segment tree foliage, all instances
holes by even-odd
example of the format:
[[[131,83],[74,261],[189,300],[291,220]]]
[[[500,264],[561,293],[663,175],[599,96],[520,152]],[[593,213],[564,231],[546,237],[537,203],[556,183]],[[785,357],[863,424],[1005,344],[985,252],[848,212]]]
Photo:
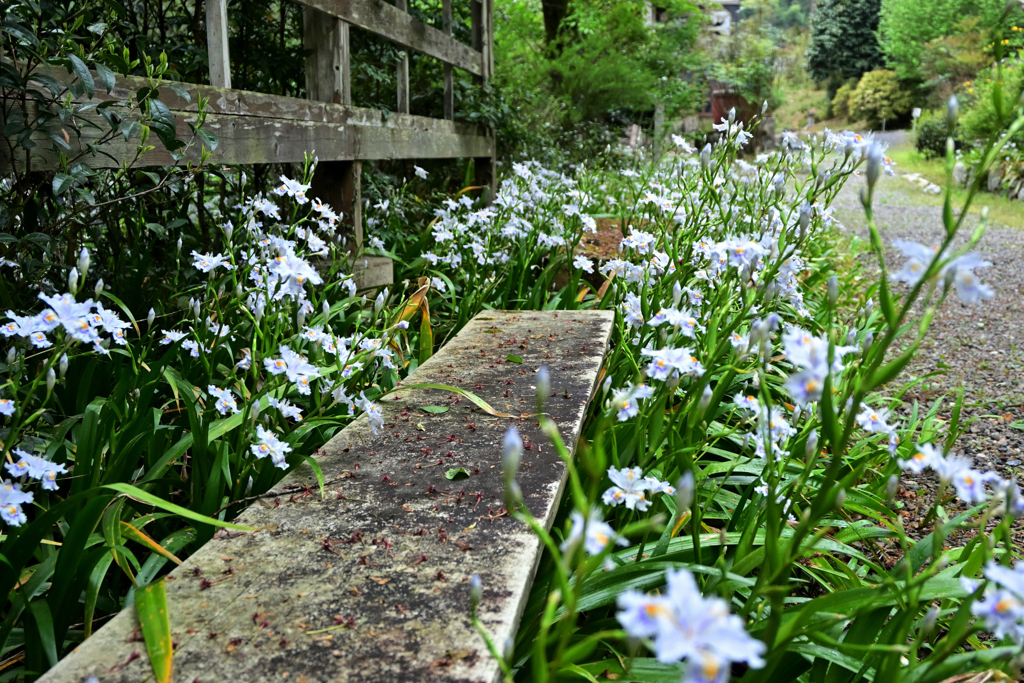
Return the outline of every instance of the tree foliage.
[[[811,19],[811,37],[807,52],[807,64],[809,72],[816,80],[833,82],[837,87],[841,80],[859,77],[863,74],[884,65],[876,34],[879,23],[880,0],[820,0]]]
[[[729,37],[721,37],[715,41],[716,49],[710,72],[716,80],[729,84],[752,105],[759,108],[762,102],[767,101],[773,110],[781,99],[776,87],[778,72],[778,46],[782,41],[779,31],[772,26],[756,24],[753,18],[741,21]]]
[[[655,105],[664,104],[669,112],[692,108],[703,93],[703,88],[683,75],[700,71],[702,57],[694,48],[704,23],[702,12],[685,0],[658,3],[658,22],[649,23],[649,10],[641,0],[568,0],[561,9],[536,0],[499,0],[495,5],[496,37],[496,83],[506,94],[522,122],[529,122],[535,134],[557,137],[564,133],[588,135],[601,132],[591,124],[627,123],[648,115]],[[597,135],[600,149],[606,146],[605,136]],[[562,141],[573,147],[577,141]]]
[[[1006,3],[1002,0],[930,0],[926,3],[919,0],[882,0],[880,19],[878,23],[879,43],[889,65],[900,79],[919,79],[925,76],[921,69],[928,62],[926,45],[930,42],[950,38],[979,29],[984,33],[999,24]],[[1007,15],[1006,22],[1020,19],[1019,10]],[[964,22],[967,17],[977,17],[978,22]]]

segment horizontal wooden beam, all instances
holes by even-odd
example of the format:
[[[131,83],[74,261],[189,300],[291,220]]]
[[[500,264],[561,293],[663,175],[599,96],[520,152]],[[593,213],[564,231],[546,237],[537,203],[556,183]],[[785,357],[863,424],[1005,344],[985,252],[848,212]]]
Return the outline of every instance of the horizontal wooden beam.
[[[210,158],[211,163],[240,164],[301,162],[306,152],[315,153],[323,161],[394,159],[465,158],[493,155],[494,139],[475,126],[440,119],[398,114],[385,115],[378,110],[206,86],[182,84],[180,95],[168,88],[160,88],[160,98],[174,114],[179,138],[188,141],[191,137],[190,124],[196,121],[197,103],[200,96],[208,98],[206,128],[218,137],[218,146]],[[94,168],[118,167],[122,160],[134,158],[138,139],[125,140],[118,136],[101,147],[111,157],[86,155],[82,160]],[[120,78],[111,94],[98,91],[91,102],[127,98],[147,84],[141,78]],[[100,129],[83,128],[80,141],[71,133],[73,156],[109,128],[94,110],[83,115],[91,119]],[[40,134],[32,159],[33,170],[56,169],[57,159],[49,149],[49,140]],[[153,134],[149,141],[158,147],[143,157],[137,165],[169,165],[175,162]],[[199,151],[198,144],[186,159],[197,161]],[[7,171],[6,160],[0,158],[0,173]],[[23,157],[14,161],[22,169],[27,159]]]
[[[444,32],[428,25],[382,0],[295,0],[299,4],[313,8],[346,21],[355,26],[381,36],[402,46],[436,58],[443,62],[464,70],[475,76],[482,76],[484,72],[484,54],[458,41]]]
[[[212,114],[207,117],[205,128],[217,136],[219,143],[209,163],[237,165],[302,162],[306,153],[315,154],[322,161],[402,159],[461,158],[491,156],[494,148],[493,138],[480,135],[467,135],[456,132],[429,131],[390,125],[350,125],[235,115]],[[138,140],[126,141],[119,136],[102,145],[102,151],[111,156],[87,155],[79,160],[94,168],[113,168],[134,157]],[[143,156],[136,166],[174,165],[175,160],[152,135],[156,148]],[[50,152],[39,152],[45,147],[37,146],[33,151],[33,170],[51,170],[58,167],[56,157]],[[189,122],[195,123],[195,115],[178,115],[177,129],[180,139],[188,140],[190,136]],[[98,131],[86,130],[78,144],[73,144],[74,153],[98,137]],[[197,145],[185,158],[194,162],[198,160],[199,150]],[[97,125],[105,125],[99,117],[95,117]],[[40,136],[39,143],[44,144],[44,136]],[[0,173],[5,170],[0,161]]]

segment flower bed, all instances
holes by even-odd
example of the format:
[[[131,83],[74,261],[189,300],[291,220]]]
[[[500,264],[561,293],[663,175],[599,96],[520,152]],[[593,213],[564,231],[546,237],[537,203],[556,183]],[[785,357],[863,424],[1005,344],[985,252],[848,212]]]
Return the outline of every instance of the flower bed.
[[[970,669],[1009,668],[1024,639],[1021,572],[1013,570],[1009,528],[1024,509],[1017,486],[947,455],[961,426],[918,407],[895,419],[899,377],[947,295],[978,304],[988,293],[974,272],[987,264],[951,246],[960,222],[948,211],[945,238],[939,245],[901,245],[907,259],[898,272],[864,284],[830,227],[829,203],[856,169],[863,169],[873,251],[881,259],[882,241],[871,219],[871,191],[885,161],[871,141],[834,133],[809,145],[788,137],[780,151],[745,162],[736,158],[749,133],[723,120],[720,141],[697,152],[682,142],[660,164],[564,176],[530,163],[515,164],[489,208],[462,195],[437,205],[428,233],[411,226],[412,201],[400,193],[374,207],[374,229],[412,228],[405,238],[368,243],[404,263],[402,291],[365,300],[346,273],[333,210],[306,196],[312,162],[303,181],[285,179],[272,195],[252,195],[223,226],[217,251],[178,256],[206,279],[157,311],[132,311],[90,277],[87,250],[69,274],[67,289],[44,293],[38,309],[8,313],[8,349],[0,406],[9,458],[1,514],[7,526],[0,575],[8,599],[1,639],[5,653],[24,653],[21,672],[41,671],[92,630],[98,614],[116,611],[178,559],[301,462],[358,412],[379,427],[378,399],[431,354],[438,339],[485,309],[615,309],[617,330],[571,480],[565,520],[550,534],[534,523],[515,480],[522,444],[512,432],[504,446],[507,505],[513,515],[534,527],[548,548],[516,642],[492,644],[508,675],[533,680],[726,680],[935,680]],[[944,483],[928,516],[934,532],[915,544],[892,503],[901,469],[931,470]],[[616,256],[596,263],[580,246],[608,213],[627,227]],[[963,548],[943,546],[954,529],[976,529]],[[943,508],[953,494],[973,507],[951,520]],[[611,279],[596,289],[585,281],[593,270]],[[539,401],[548,401],[543,374],[536,379]],[[540,412],[541,427],[555,438],[558,429]],[[551,357],[550,367],[571,366],[572,357]]]

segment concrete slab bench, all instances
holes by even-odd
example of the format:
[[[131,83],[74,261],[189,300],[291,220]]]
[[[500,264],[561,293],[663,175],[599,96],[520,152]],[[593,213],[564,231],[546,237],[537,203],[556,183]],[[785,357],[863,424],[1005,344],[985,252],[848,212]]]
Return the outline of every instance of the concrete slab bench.
[[[468,619],[469,577],[479,572],[485,591],[477,613],[498,645],[515,634],[541,552],[540,543],[527,527],[505,514],[500,462],[502,437],[510,424],[516,424],[528,446],[518,476],[528,507],[550,527],[567,478],[565,466],[533,418],[496,418],[450,392],[409,388],[382,400],[385,428],[375,436],[362,417],[334,437],[316,456],[326,481],[326,497],[321,500],[314,475],[307,465],[291,473],[275,490],[279,495],[261,500],[244,511],[237,520],[259,531],[220,533],[166,578],[174,649],[174,682],[275,681],[310,683],[321,681],[499,681],[501,672]],[[534,372],[545,363],[553,380],[548,409],[567,444],[574,445],[596,384],[613,324],[612,312],[493,312],[481,313],[404,383],[440,383],[461,387],[480,396],[500,412],[521,416],[534,412]],[[135,683],[154,680],[133,608],[128,608],[105,625],[40,679],[46,683],[79,683],[92,674],[102,683]],[[470,477],[448,481],[445,471],[464,467]],[[447,413],[431,414],[422,406],[449,406]]]

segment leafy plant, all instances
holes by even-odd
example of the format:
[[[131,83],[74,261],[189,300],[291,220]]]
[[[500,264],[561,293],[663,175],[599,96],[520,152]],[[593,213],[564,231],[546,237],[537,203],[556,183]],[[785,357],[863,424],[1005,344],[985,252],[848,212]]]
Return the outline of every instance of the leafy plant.
[[[40,674],[92,631],[97,618],[132,604],[135,594],[158,578],[166,565],[209,539],[217,526],[239,527],[228,522],[248,501],[272,488],[289,467],[304,461],[320,471],[309,455],[358,413],[366,413],[375,430],[381,425],[374,398],[396,385],[401,375],[432,355],[434,343],[425,283],[395,311],[385,307],[389,295],[381,291],[374,305],[364,311],[334,231],[339,217],[328,207],[305,197],[314,166],[310,160],[300,181],[283,178],[273,197],[284,197],[284,207],[262,194],[251,196],[221,228],[222,253],[178,254],[180,269],[201,273],[201,281],[180,277],[181,291],[147,314],[132,310],[92,278],[88,249],[83,249],[58,291],[41,292],[42,305],[16,314],[10,311],[0,333],[8,340],[6,360],[0,368],[0,399],[7,478],[0,491],[6,533],[1,542],[0,653],[14,655],[12,672],[29,677]],[[309,263],[324,256],[331,265],[318,272]]]
[[[856,82],[851,81],[845,83],[837,90],[835,95],[831,101],[831,113],[833,117],[850,119],[851,114],[851,109],[850,104],[851,98],[856,88]]]
[[[946,155],[947,138],[950,137],[948,126],[944,115],[929,111],[922,114],[916,123],[915,148],[927,158],[942,157]],[[964,147],[962,127],[958,124],[952,137],[954,141],[954,149],[958,150]]]
[[[197,118],[187,139],[179,140],[173,115],[160,97],[173,90],[187,99],[189,95],[164,79],[171,74],[167,56],[135,58],[111,36],[117,11],[106,5],[54,6],[19,1],[5,3],[1,24],[6,59],[0,65],[0,117],[4,122],[4,136],[0,148],[0,167],[7,173],[0,189],[0,225],[9,266],[16,267],[33,281],[58,281],[73,263],[82,245],[92,244],[95,272],[103,270],[110,283],[145,276],[126,264],[126,252],[137,250],[158,261],[168,225],[179,227],[183,222],[179,208],[177,220],[150,215],[123,219],[138,209],[138,202],[175,193],[217,145],[216,136],[205,129],[206,100],[197,101]],[[178,161],[191,151],[200,163],[143,172],[138,170],[139,161],[155,149],[157,143]],[[14,290],[0,283],[0,299],[7,307],[23,308],[35,292]],[[126,96],[112,95],[119,76],[139,72],[145,79]],[[108,170],[110,151],[114,146],[125,163]]]
[[[913,95],[903,87],[896,77],[894,72],[886,70],[876,70],[864,74],[849,97],[849,111],[852,118],[866,120],[873,127],[886,120],[893,121],[908,113],[913,102]]]
[[[997,134],[1006,127],[1006,102],[996,102],[995,94],[999,92],[1001,97],[1004,92],[1012,93],[1018,91],[1024,84],[1024,74],[1022,70],[1024,63],[1019,52],[1013,50],[1008,56],[1005,63],[997,63],[980,73],[975,81],[966,82],[960,89],[960,96],[963,100],[964,113],[961,121],[965,136],[969,139],[984,139]]]
[[[956,671],[1013,671],[1024,633],[1024,611],[1013,609],[1002,623],[991,611],[1002,595],[1014,606],[1023,600],[1011,527],[1024,513],[1018,485],[948,454],[961,430],[962,395],[927,406],[902,403],[901,373],[920,348],[936,311],[950,295],[975,306],[993,295],[974,273],[985,264],[971,250],[984,232],[984,222],[960,247],[957,238],[979,186],[975,183],[961,212],[953,210],[951,187],[935,244],[900,243],[904,263],[892,270],[872,208],[873,191],[886,163],[881,148],[851,133],[830,134],[812,147],[793,138],[754,166],[736,158],[750,131],[723,121],[721,143],[695,154],[680,139],[677,153],[655,168],[641,165],[613,180],[580,172],[571,182],[524,163],[503,183],[494,215],[471,214],[453,205],[443,212],[425,261],[447,272],[479,255],[472,280],[518,281],[519,260],[540,250],[560,259],[576,242],[574,217],[611,205],[622,232],[621,251],[600,269],[611,278],[596,294],[571,279],[595,265],[576,251],[568,277],[579,294],[556,305],[615,306],[617,331],[593,416],[574,460],[551,421],[540,421],[570,470],[566,510],[549,531],[526,508],[515,478],[521,446],[511,431],[504,446],[507,509],[536,532],[547,550],[514,647],[489,646],[508,680],[726,680],[731,674],[745,681],[851,680],[942,681]],[[868,180],[862,196],[878,278],[843,260],[830,230],[828,205],[857,171]],[[911,532],[898,507],[901,469],[941,481],[916,532]],[[996,137],[985,148],[981,169],[989,167],[1004,143]],[[546,370],[536,376],[539,412],[548,398]],[[1024,127],[1024,109],[1018,108],[1008,134]],[[469,285],[459,272],[453,292]],[[955,159],[950,151],[945,164],[950,177]]]

